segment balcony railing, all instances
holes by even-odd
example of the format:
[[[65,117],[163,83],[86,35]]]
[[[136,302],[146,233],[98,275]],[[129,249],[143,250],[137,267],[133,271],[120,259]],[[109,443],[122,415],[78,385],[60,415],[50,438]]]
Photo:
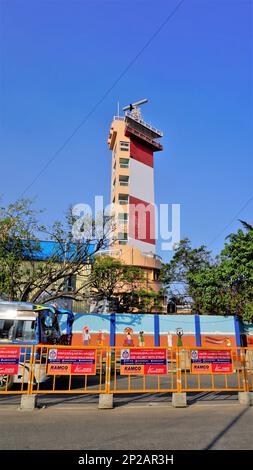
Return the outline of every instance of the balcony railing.
[[[125,121],[125,116],[115,116],[114,115],[113,120]]]
[[[98,256],[106,256],[104,255],[111,256],[121,256],[122,252],[122,251],[118,249],[119,250],[113,249],[104,249],[106,250],[102,250],[95,253],[96,258]]]
[[[162,257],[156,254],[148,252],[142,252],[142,256],[143,254],[144,256],[159,260],[160,261],[162,261]]]
[[[130,112],[126,112],[126,117],[127,117],[135,121],[148,129],[156,134],[161,137],[163,136],[163,132],[154,127],[146,122],[142,120],[138,120],[132,116]]]

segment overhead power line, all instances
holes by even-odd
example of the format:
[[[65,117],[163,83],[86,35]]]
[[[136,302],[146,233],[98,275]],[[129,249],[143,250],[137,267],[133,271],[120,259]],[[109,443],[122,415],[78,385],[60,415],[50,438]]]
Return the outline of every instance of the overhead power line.
[[[243,211],[250,203],[252,200],[253,202],[253,194],[243,205],[240,209],[226,226],[207,244],[208,247],[212,245],[234,222],[234,221],[238,219],[239,216]]]
[[[145,50],[148,48],[151,43],[158,35],[161,31],[174,16],[182,5],[185,0],[180,0],[176,6],[159,26],[144,45],[133,58],[123,70],[112,84],[95,104],[82,120],[65,140],[62,145],[58,148],[43,166],[39,171],[32,181],[28,184],[19,197],[23,197],[26,192],[31,188],[40,177],[47,169],[63,150],[77,133],[80,129],[88,120],[91,116],[106,98],[133,65]]]

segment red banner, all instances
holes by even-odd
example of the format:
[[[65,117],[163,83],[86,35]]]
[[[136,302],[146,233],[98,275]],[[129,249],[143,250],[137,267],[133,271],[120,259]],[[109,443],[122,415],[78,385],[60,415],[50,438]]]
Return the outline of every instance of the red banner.
[[[219,373],[233,373],[232,355],[230,350],[191,350],[191,373],[200,373],[204,374]]]
[[[0,374],[5,375],[15,375],[18,373],[20,354],[20,347],[1,346],[0,349]]]
[[[126,349],[121,349],[121,358],[120,373],[123,375],[163,375],[167,374],[168,370],[167,365],[167,350],[165,349],[146,348],[138,349]]]
[[[61,349],[51,348],[48,353],[48,374],[65,375],[73,374],[74,375],[96,375],[96,349]]]

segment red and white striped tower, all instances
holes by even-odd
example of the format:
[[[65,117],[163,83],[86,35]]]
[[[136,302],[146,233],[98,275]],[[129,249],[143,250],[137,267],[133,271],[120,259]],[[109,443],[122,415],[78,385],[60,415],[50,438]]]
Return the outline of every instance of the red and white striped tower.
[[[112,171],[111,200],[116,226],[116,232],[114,238],[114,246],[121,248],[124,260],[129,258],[128,262],[132,264],[145,265],[152,264],[150,260],[154,258],[153,268],[159,270],[159,264],[155,252],[156,245],[154,195],[154,152],[161,151],[163,147],[158,140],[163,136],[162,132],[145,122],[142,117],[139,106],[148,100],[143,100],[123,108],[126,116],[115,116],[111,125],[108,141],[109,147],[112,151]],[[133,262],[133,253],[133,249],[136,256],[138,251],[142,258],[142,262]],[[147,254],[150,261],[144,259]]]
[[[130,139],[130,167],[129,190],[129,244],[138,248],[144,253],[155,252],[156,239],[155,226],[154,191],[154,152],[162,149],[160,144],[154,139],[160,135],[153,129],[150,133],[150,128],[148,128],[131,117],[126,116],[126,134]]]

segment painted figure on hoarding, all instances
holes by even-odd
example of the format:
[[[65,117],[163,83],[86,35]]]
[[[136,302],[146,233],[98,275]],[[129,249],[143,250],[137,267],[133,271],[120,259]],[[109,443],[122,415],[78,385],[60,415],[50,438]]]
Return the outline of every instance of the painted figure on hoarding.
[[[231,342],[230,338],[226,337],[217,338],[215,337],[209,336],[205,336],[204,338],[207,343],[219,345],[224,344],[229,347],[230,345],[231,347]]]
[[[173,337],[171,332],[169,330],[167,337],[168,343],[168,347],[171,348],[172,348],[173,344]]]
[[[103,330],[99,330],[99,332],[97,338],[97,344],[99,347],[103,346],[104,340],[104,335],[102,331]]]
[[[125,337],[124,342],[124,346],[134,346],[134,345],[132,337],[133,333],[133,329],[129,327],[125,328],[124,331]]]
[[[140,347],[144,347],[145,346],[144,331],[140,331],[139,334],[139,345]]]
[[[178,347],[182,347],[183,345],[182,339],[183,333],[183,329],[181,328],[177,328],[176,330],[177,338],[178,336],[177,345]]]
[[[83,334],[83,342],[84,346],[88,346],[90,342],[91,336],[89,331],[89,327],[88,326],[84,326],[82,336]]]

